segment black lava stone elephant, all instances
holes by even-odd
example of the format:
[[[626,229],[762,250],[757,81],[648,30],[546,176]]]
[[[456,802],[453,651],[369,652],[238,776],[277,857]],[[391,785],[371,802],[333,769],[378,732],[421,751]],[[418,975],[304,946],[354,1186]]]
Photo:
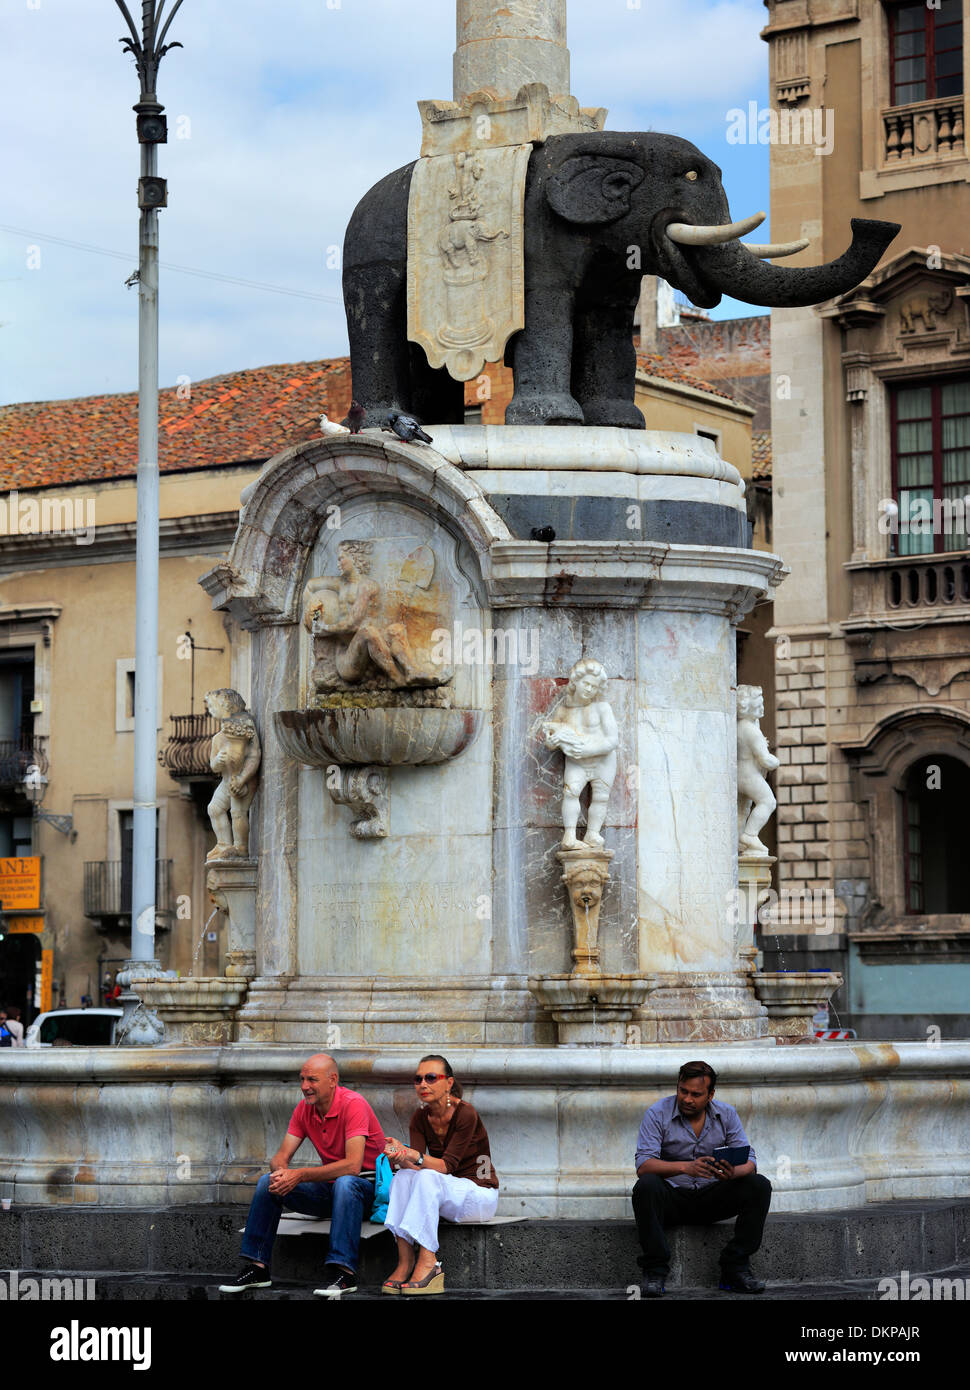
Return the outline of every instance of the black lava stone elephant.
[[[701,308],[716,307],[724,293],[759,306],[807,306],[849,291],[873,270],[899,229],[899,224],[852,219],[852,246],[837,260],[811,268],[780,267],[765,257],[789,255],[808,244],[748,247],[739,240],[761,221],[760,215],[733,225],[719,168],[691,143],[669,134],[601,132],[552,136],[533,150],[528,167],[525,203],[525,327],[509,341],[505,359],[514,369],[515,393],[506,413],[507,424],[579,424],[644,428],[644,418],[635,405],[634,313],[643,274],[659,274]],[[422,349],[406,340],[407,215],[413,163],[389,175],[366,194],[353,213],[345,238],[343,284],[349,332],[354,395],[367,407],[367,425],[380,425],[391,410],[410,410],[426,421],[461,422],[464,389],[442,369],[432,371]]]

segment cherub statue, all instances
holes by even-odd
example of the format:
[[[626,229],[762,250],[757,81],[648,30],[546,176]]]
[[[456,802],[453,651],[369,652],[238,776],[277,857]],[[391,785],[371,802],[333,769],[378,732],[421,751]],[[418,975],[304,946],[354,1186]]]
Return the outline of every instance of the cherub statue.
[[[547,748],[561,750],[565,756],[562,809],[564,832],[561,849],[575,849],[581,846],[601,850],[605,843],[601,833],[608,800],[617,769],[618,727],[609,703],[603,697],[607,683],[606,670],[597,660],[581,659],[571,670],[566,691],[552,712],[555,717],[544,720],[540,728]],[[584,840],[579,842],[576,834],[582,792],[588,784],[592,788]]]
[[[764,714],[763,690],[757,686],[739,685],[737,692],[738,741],[738,801],[739,853],[766,856],[769,852],[759,838],[760,832],[776,808],[776,800],[763,774],[779,767],[779,760],[770,753],[768,743],[758,722]]]
[[[410,646],[405,624],[397,622],[382,626],[379,619],[380,585],[367,578],[370,556],[367,542],[343,541],[337,547],[338,576],[326,576],[309,580],[304,591],[304,625],[313,635],[339,638],[334,663],[339,677],[349,685],[362,680],[373,665],[396,687],[437,683],[437,678],[422,668]]]
[[[242,696],[235,690],[223,688],[208,692],[205,697],[206,708],[211,716],[222,721],[220,730],[212,737],[210,760],[212,771],[220,775],[222,779],[206,809],[218,842],[207,856],[207,861],[231,858],[247,858],[249,850],[249,809],[255,793],[257,775],[261,760],[261,746],[254,720]]]

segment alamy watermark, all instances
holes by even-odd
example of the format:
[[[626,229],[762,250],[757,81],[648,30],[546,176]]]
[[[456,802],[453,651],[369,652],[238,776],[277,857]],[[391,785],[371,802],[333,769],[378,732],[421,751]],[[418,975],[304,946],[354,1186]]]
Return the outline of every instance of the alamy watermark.
[[[437,627],[431,634],[431,660],[436,666],[446,667],[468,665],[507,665],[519,667],[524,675],[533,676],[538,673],[539,630],[522,628],[482,628],[464,625],[460,620],[455,620],[451,629]]]
[[[94,1278],[21,1277],[19,1270],[13,1269],[0,1274],[0,1301],[22,1302],[31,1301],[92,1301],[96,1298]]]
[[[814,148],[816,155],[825,156],[833,153],[835,113],[831,108],[800,108],[779,110],[759,107],[757,101],[751,100],[746,108],[733,108],[726,113],[727,128],[726,137],[728,144],[769,145],[802,145]]]
[[[902,1270],[898,1277],[887,1277],[880,1280],[877,1286],[877,1297],[883,1301],[970,1301],[970,1277],[911,1276],[909,1270]]]
[[[803,927],[815,935],[831,935],[836,931],[838,922],[837,897],[831,889],[783,888],[780,893],[772,889],[756,889],[753,884],[750,889],[741,886],[728,894],[728,920],[733,926],[756,921],[764,928],[773,930],[780,926],[789,927]]]
[[[14,489],[0,499],[0,536],[55,534],[73,535],[77,545],[93,544],[95,531],[96,499],[92,497],[23,497]]]
[[[967,523],[970,518],[970,496],[932,499],[908,494],[902,507],[893,499],[882,499],[879,503],[878,531],[882,534],[944,535],[948,534],[967,535]]]

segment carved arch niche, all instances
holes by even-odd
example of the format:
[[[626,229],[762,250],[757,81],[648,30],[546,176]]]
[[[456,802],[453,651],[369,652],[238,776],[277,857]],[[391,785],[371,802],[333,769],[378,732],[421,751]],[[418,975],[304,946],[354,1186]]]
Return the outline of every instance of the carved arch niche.
[[[970,950],[970,915],[909,912],[906,894],[906,834],[903,811],[909,775],[914,767],[925,760],[950,760],[963,765],[970,777],[970,713],[949,705],[928,710],[925,706],[902,709],[881,722],[866,740],[840,745],[850,765],[853,797],[866,808],[872,869],[870,916],[857,940],[864,955],[887,959],[886,952],[897,949],[901,957],[919,951],[921,960],[942,955],[953,960],[953,943],[958,942],[960,951]]]

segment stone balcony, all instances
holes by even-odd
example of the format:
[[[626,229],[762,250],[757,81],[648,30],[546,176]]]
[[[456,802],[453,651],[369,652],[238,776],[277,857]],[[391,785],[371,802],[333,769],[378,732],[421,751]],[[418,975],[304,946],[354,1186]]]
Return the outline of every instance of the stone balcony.
[[[934,697],[957,675],[970,669],[970,553],[964,551],[941,554],[903,556],[877,561],[853,562],[845,565],[850,577],[852,600],[849,618],[842,624],[854,661],[856,682],[864,685],[892,674],[910,679]]]
[[[964,98],[962,94],[954,97],[940,98],[888,108],[882,112],[884,138],[882,156],[884,168],[898,168],[901,164],[938,159],[943,156],[965,156],[964,121]]]

